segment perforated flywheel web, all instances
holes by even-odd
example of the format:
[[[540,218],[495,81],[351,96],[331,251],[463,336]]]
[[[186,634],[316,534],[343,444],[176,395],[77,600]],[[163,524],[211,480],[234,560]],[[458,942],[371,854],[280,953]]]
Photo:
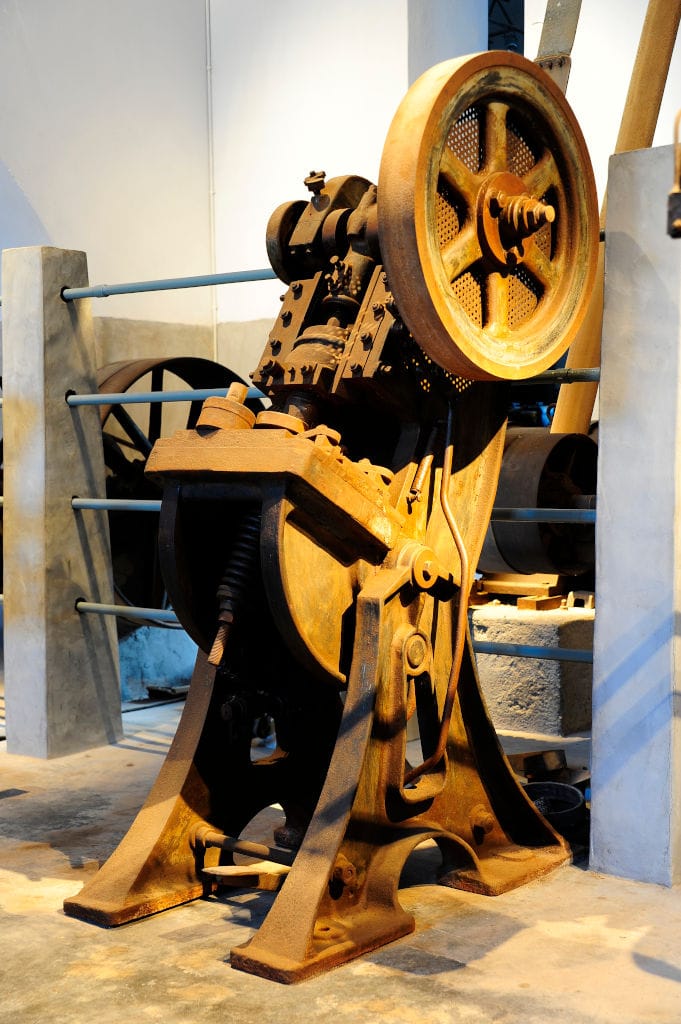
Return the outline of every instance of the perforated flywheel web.
[[[440,366],[429,357],[418,344],[413,337],[409,336],[402,346],[402,365],[417,383],[420,390],[426,394],[430,393],[435,384],[441,392],[451,395],[452,391],[461,394],[469,388],[473,383],[470,379],[453,374]]]
[[[468,107],[450,127],[445,143],[472,175],[484,174],[485,168],[490,164],[492,155],[485,152],[485,121],[489,109],[483,104]],[[463,184],[460,193],[441,175],[438,184],[435,209],[437,238],[441,250],[453,242],[475,214],[465,196],[470,190],[470,181]],[[514,111],[508,110],[505,123],[505,170],[521,179],[529,173],[542,156],[543,146],[534,138],[532,128]],[[507,268],[508,302],[507,327],[513,329],[525,323],[535,311],[543,295],[543,287],[521,263],[516,269]],[[454,296],[471,322],[482,329],[488,318],[486,307],[486,274],[482,266],[472,265],[457,276],[451,285]],[[551,224],[545,224],[534,233],[534,241],[548,261],[554,256],[554,231]],[[555,200],[552,188],[539,199],[549,205]]]

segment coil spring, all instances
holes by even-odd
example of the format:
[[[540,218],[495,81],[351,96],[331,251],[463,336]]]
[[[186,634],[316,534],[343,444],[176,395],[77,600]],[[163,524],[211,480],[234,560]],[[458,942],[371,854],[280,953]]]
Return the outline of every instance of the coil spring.
[[[219,666],[223,658],[225,645],[230,626],[243,603],[247,594],[258,553],[261,521],[260,511],[255,511],[248,514],[243,518],[233,545],[229,560],[221,579],[216,593],[218,604],[218,630],[208,659],[211,664]]]

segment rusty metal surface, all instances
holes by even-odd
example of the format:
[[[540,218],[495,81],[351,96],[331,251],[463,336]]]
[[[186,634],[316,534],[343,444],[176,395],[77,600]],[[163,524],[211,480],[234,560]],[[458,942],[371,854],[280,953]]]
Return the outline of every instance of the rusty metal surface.
[[[479,691],[467,628],[466,603],[493,505],[504,444],[508,395],[505,383],[476,379],[490,370],[454,377],[448,355],[440,366],[426,325],[416,336],[406,324],[414,293],[384,263],[386,243],[396,268],[395,235],[377,235],[382,192],[356,176],[326,181],[322,171],[307,176],[310,200],[281,206],[269,223],[267,250],[289,288],[253,378],[273,401],[255,420],[239,409],[243,393],[236,384],[226,400],[206,408],[195,428],[156,444],[147,472],[165,486],[160,543],[165,581],[176,612],[201,649],[178,735],[150,797],[117,851],[80,894],[65,903],[67,914],[114,925],[240,882],[280,892],[258,932],[231,953],[232,966],[288,984],[327,970],[414,929],[414,919],[399,906],[399,877],[407,858],[420,843],[433,838],[442,853],[441,883],[492,895],[537,877],[569,859],[569,849],[523,793],[501,751]],[[484,179],[481,228],[499,278],[535,232],[559,223],[558,248],[573,224],[573,209],[554,178],[552,156],[545,189],[528,199],[508,177]],[[573,322],[557,315],[566,293],[556,285],[543,296],[542,322],[555,314],[566,344]],[[249,827],[273,804],[284,814],[270,838],[251,843]],[[263,759],[252,756],[251,738],[261,722],[272,722],[277,746]],[[406,724],[416,717],[421,749],[416,764],[407,764]],[[454,82],[478,81],[482,57],[456,63]],[[507,167],[508,138],[494,119],[488,143],[504,152],[495,176]],[[577,202],[573,226],[578,237],[588,237]],[[254,859],[251,871],[234,861],[246,853]],[[447,354],[460,337],[448,337]]]
[[[571,54],[577,29],[581,7],[581,0],[548,0],[542,30],[536,61],[553,79],[564,94],[566,90],[571,66]]]
[[[380,167],[378,208],[381,251],[405,321],[432,358],[451,372],[480,379],[519,379],[543,372],[565,351],[584,314],[596,268],[597,202],[587,149],[570,108],[556,84],[536,65],[519,56],[492,51],[470,59],[463,58],[439,64],[423,75],[407,94],[390,127]]]
[[[539,427],[515,427],[508,430],[495,503],[497,507],[518,508],[579,508],[584,497],[595,494],[597,471],[597,446],[591,437],[581,434],[560,435]],[[481,573],[543,573],[576,576],[593,570],[595,562],[595,531],[593,525],[493,522],[488,530],[478,567]]]

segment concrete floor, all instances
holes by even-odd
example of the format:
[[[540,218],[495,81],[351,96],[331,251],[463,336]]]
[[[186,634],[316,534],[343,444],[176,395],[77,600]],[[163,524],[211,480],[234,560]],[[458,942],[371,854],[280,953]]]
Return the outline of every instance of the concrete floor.
[[[48,762],[0,753],[0,1021],[15,1024],[64,1024],[162,1021],[166,1024],[234,1022],[333,1021],[339,1024],[521,1024],[681,1023],[681,892],[595,875],[576,865],[494,900],[422,883],[426,851],[417,852],[409,863],[401,900],[418,920],[415,933],[323,977],[287,988],[230,969],[229,948],[246,940],[264,916],[272,896],[242,891],[210,901],[199,901],[111,931],[65,917],[60,907],[111,852],[142,802],[171,740],[181,707],[169,705],[124,714],[125,738],[119,745]]]

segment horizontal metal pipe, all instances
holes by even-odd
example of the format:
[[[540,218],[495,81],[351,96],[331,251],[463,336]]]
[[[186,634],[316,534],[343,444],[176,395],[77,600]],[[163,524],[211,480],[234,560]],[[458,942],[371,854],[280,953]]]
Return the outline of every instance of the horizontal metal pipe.
[[[475,640],[472,645],[476,654],[487,654],[510,657],[531,658],[543,660],[588,663],[593,661],[593,652],[585,649],[566,649],[566,648],[519,644],[490,642]]]
[[[570,383],[599,382],[601,373],[600,367],[593,367],[589,368],[559,368],[546,371],[534,377],[513,381],[511,386],[533,385],[537,383]]]
[[[581,524],[596,524],[596,510],[592,509],[516,508],[500,507],[493,509],[491,518],[493,522],[512,522],[525,523],[529,522],[550,523]]]
[[[141,404],[189,401],[203,401],[208,398],[215,397],[224,397],[227,393],[228,388],[215,388],[213,389],[201,389],[169,391],[78,394],[68,391],[65,397],[66,403],[71,407],[93,405],[97,406],[108,405]],[[254,398],[262,398],[264,394],[256,388],[250,387],[247,397]]]
[[[135,511],[140,512],[159,512],[161,508],[161,500],[141,499],[109,499],[87,498],[73,498],[71,503],[73,508],[77,510]]]
[[[73,288],[66,287],[62,289],[61,296],[64,301],[70,301],[86,298],[100,298],[116,295],[201,287],[224,284],[241,283],[275,279],[277,276],[271,268],[181,277],[176,278],[131,282],[110,285],[104,284]]]
[[[168,610],[119,605],[111,605],[78,600],[75,604],[76,610],[81,613],[104,615],[113,615],[121,617],[147,620],[151,622],[179,623],[177,617],[172,610]]]
[[[196,840],[206,847],[218,848],[237,853],[256,859],[267,860],[287,866],[292,866],[295,856],[295,852],[280,848],[274,848],[255,842],[227,836],[217,831],[209,829],[197,831]]]

